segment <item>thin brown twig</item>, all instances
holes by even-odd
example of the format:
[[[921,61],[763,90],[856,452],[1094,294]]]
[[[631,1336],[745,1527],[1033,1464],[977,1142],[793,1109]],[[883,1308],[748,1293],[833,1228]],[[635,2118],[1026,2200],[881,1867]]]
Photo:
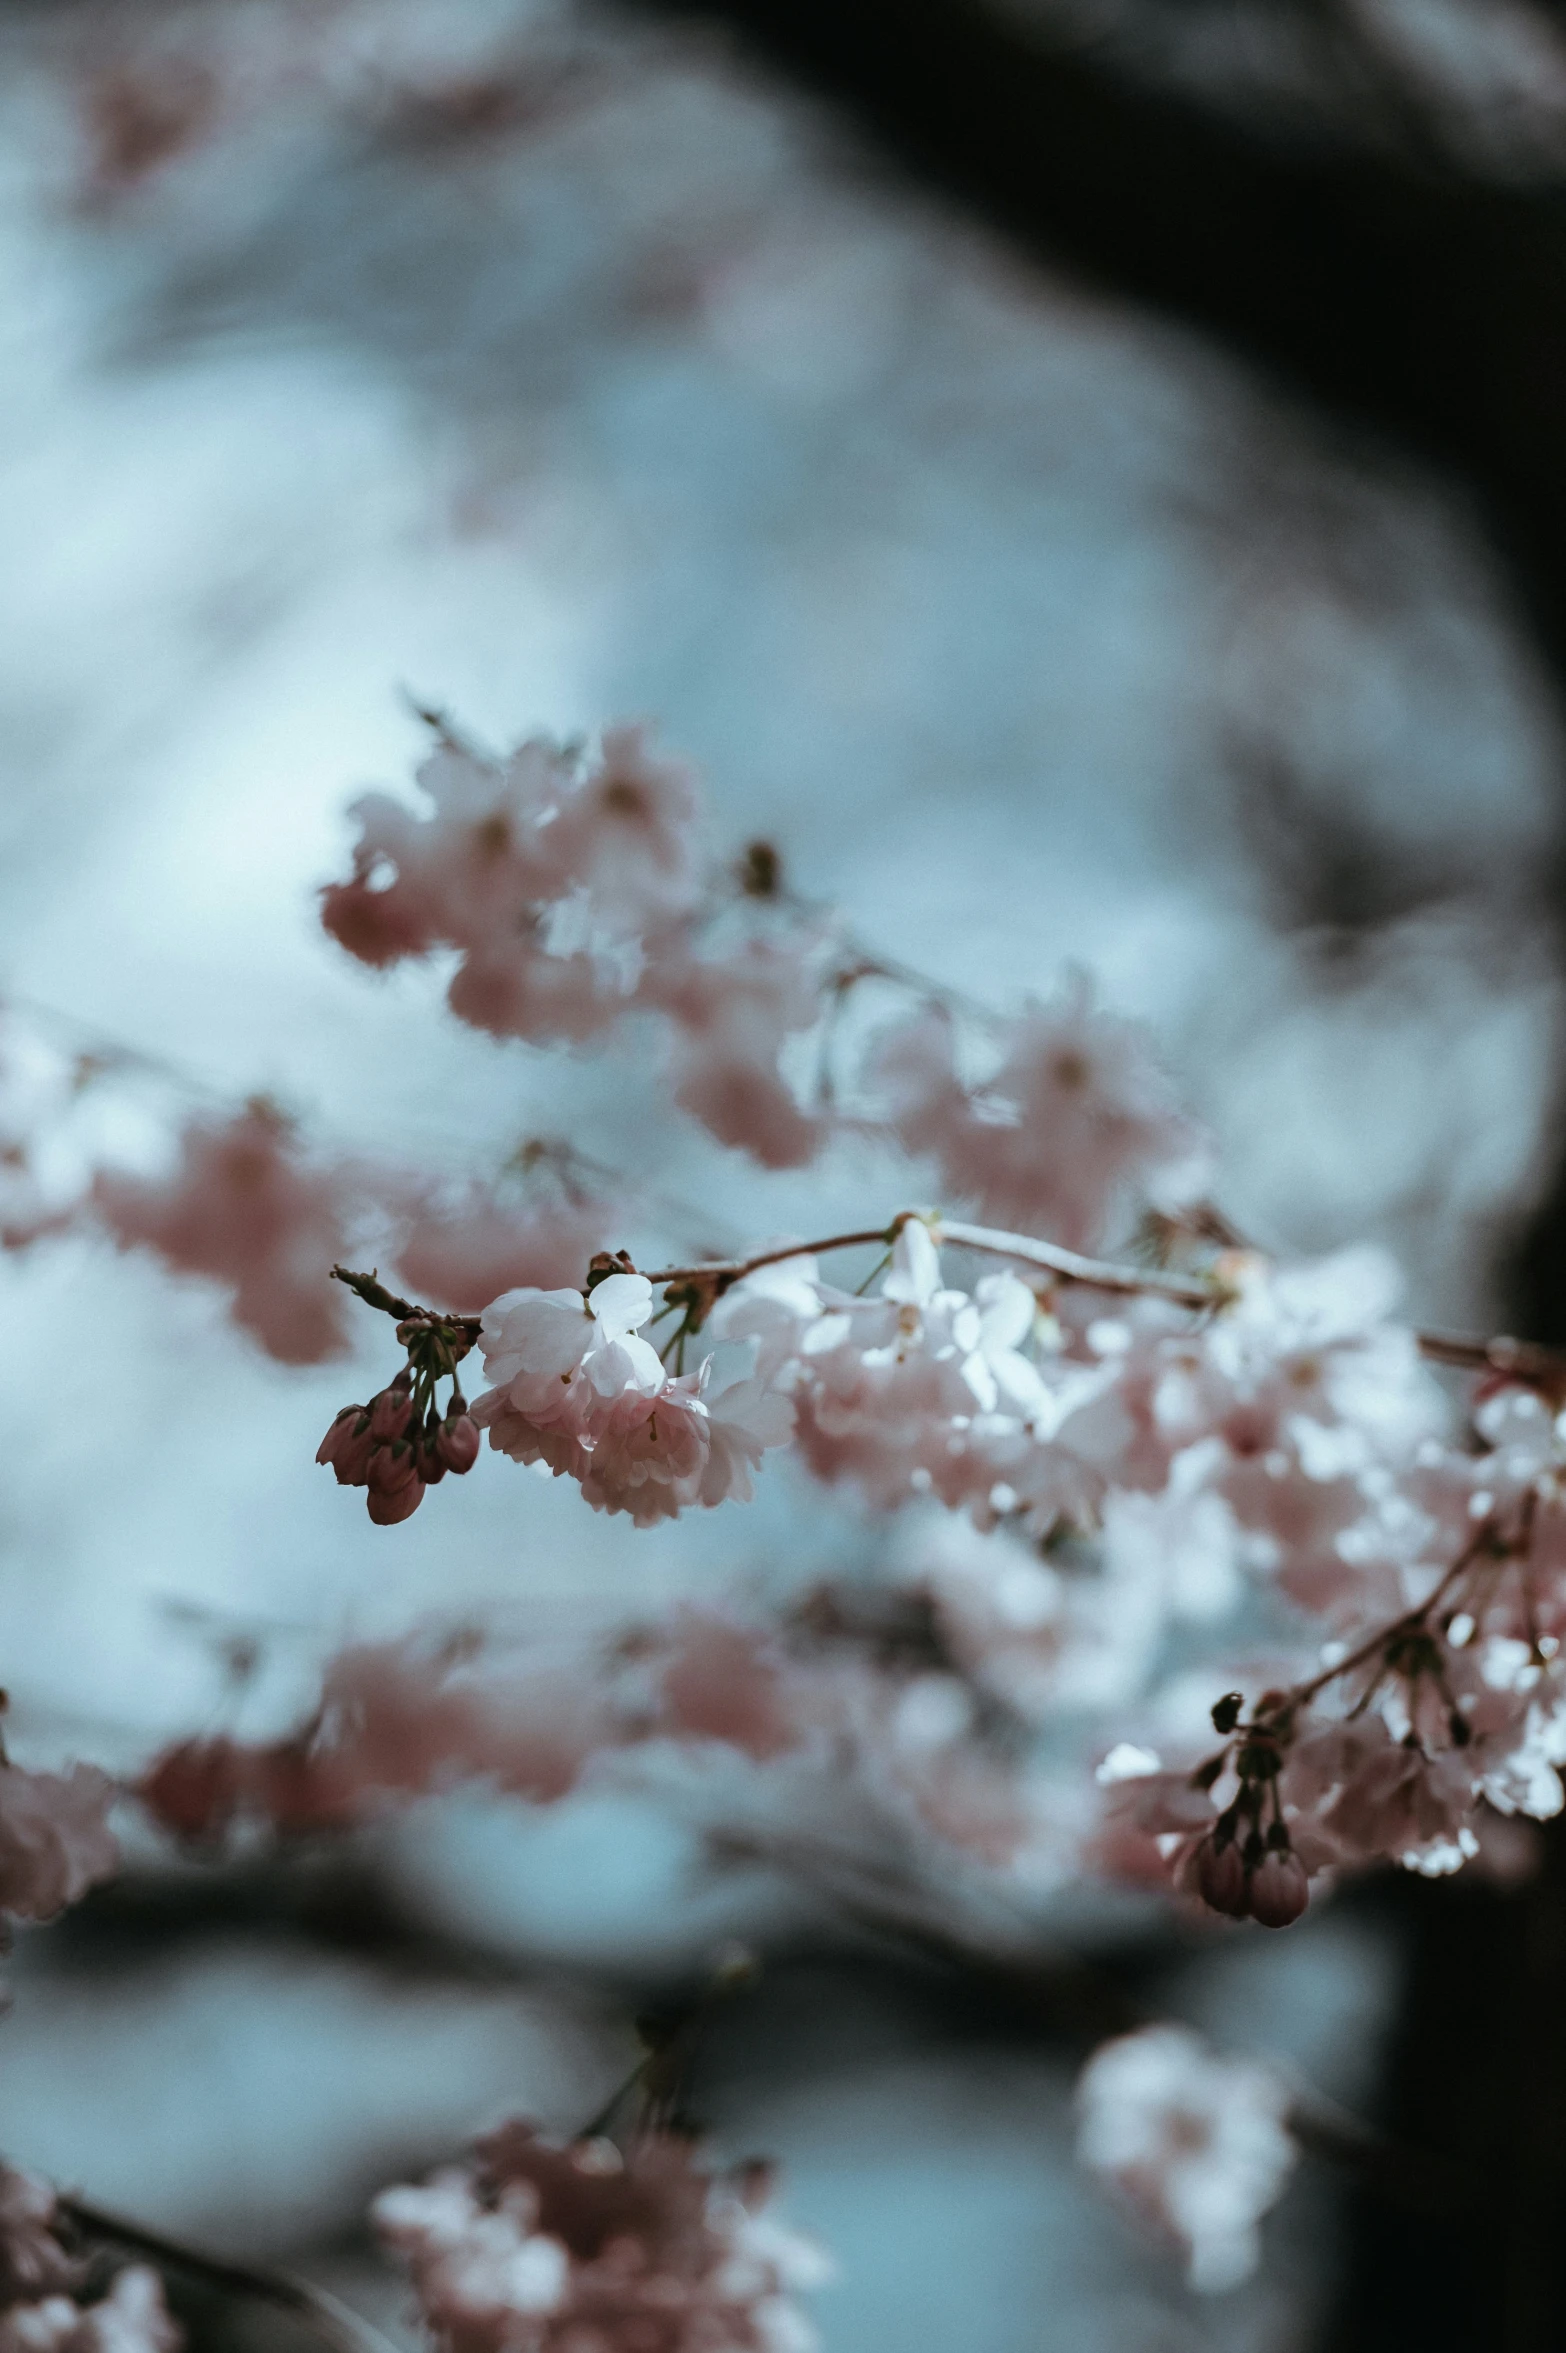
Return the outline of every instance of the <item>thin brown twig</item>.
[[[400,1323],[412,1321],[447,1327],[475,1342],[481,1333],[481,1318],[448,1313],[428,1308],[395,1295],[380,1283],[376,1274],[355,1271],[338,1264],[332,1267],[331,1276],[353,1291],[365,1304],[394,1317]]]
[[[1420,1603],[1372,1631],[1356,1648],[1305,1683],[1291,1687],[1277,1715],[1287,1715],[1306,1705],[1327,1685],[1363,1665],[1403,1634],[1420,1628],[1454,1585],[1482,1554],[1496,1547],[1499,1534],[1492,1522],[1486,1522],[1448,1567],[1431,1593]]]
[[[1419,1330],[1415,1335],[1421,1354],[1429,1360],[1465,1370],[1493,1372],[1547,1390],[1566,1385],[1566,1354],[1540,1344],[1502,1335],[1482,1339]]]
[[[1434,1611],[1475,1563],[1486,1557],[1496,1563],[1529,1555],[1536,1492],[1530,1490],[1524,1500],[1518,1524],[1511,1536],[1504,1536],[1494,1518],[1487,1518],[1446,1569],[1428,1596],[1421,1602],[1372,1629],[1351,1651],[1303,1682],[1264,1696],[1250,1725],[1240,1727],[1240,1738],[1255,1735],[1286,1741],[1292,1737],[1293,1720],[1325,1688],[1381,1655],[1385,1666],[1393,1645],[1403,1636],[1423,1629]],[[1362,1708],[1377,1686],[1373,1683],[1358,1705]]]
[[[1155,1295],[1192,1308],[1211,1308],[1227,1296],[1221,1284],[1206,1278],[1176,1276],[1165,1272],[1095,1259],[1034,1238],[935,1216],[928,1220],[935,1243],[946,1243],[1035,1266],[1058,1280],[1121,1295]],[[773,1248],[749,1257],[651,1273],[647,1279],[656,1285],[680,1283],[714,1287],[718,1294],[762,1267],[805,1255],[815,1256],[850,1247],[893,1243],[905,1226],[923,1217],[920,1211],[903,1210],[881,1229],[865,1229]]]
[[[893,1242],[903,1227],[919,1213],[904,1210],[883,1228],[854,1231],[813,1241],[802,1241],[770,1249],[745,1258],[651,1272],[646,1279],[656,1286],[688,1283],[705,1287],[711,1285],[717,1296],[747,1275],[766,1266],[807,1255],[813,1256],[852,1247]]]

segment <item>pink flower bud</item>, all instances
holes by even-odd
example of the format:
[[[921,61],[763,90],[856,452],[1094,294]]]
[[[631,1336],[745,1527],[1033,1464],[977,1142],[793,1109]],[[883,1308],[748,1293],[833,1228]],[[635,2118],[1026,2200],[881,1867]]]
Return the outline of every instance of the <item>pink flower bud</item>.
[[[393,1387],[380,1392],[372,1402],[370,1413],[370,1430],[376,1441],[383,1444],[395,1441],[405,1435],[412,1413],[412,1402],[406,1392]]]
[[[410,1517],[422,1501],[426,1484],[416,1476],[411,1476],[392,1492],[378,1492],[372,1488],[367,1498],[368,1514],[377,1525],[394,1525]]]
[[[416,1470],[426,1485],[438,1484],[446,1475],[446,1466],[437,1452],[435,1437],[427,1434],[419,1440],[415,1447]]]
[[[1264,1927],[1281,1928],[1291,1924],[1303,1914],[1310,1902],[1307,1876],[1298,1856],[1289,1849],[1269,1849],[1251,1875],[1249,1908],[1253,1917]]]
[[[471,1470],[480,1450],[480,1433],[472,1419],[465,1413],[443,1423],[436,1436],[435,1449],[442,1463],[455,1474],[462,1475]]]
[[[318,1449],[316,1462],[333,1467],[339,1484],[360,1485],[365,1484],[374,1443],[366,1408],[351,1405],[337,1416]]]
[[[416,1476],[417,1468],[414,1449],[406,1443],[376,1447],[370,1462],[367,1482],[372,1494],[390,1495],[399,1491]]]
[[[150,1813],[164,1828],[183,1838],[206,1841],[217,1837],[228,1827],[238,1807],[241,1793],[240,1755],[233,1742],[224,1736],[207,1739],[190,1739],[173,1746],[156,1759],[139,1784],[136,1792]]]
[[[268,1819],[279,1833],[291,1836],[352,1821],[359,1793],[351,1770],[330,1747],[320,1747],[305,1733],[250,1751],[251,1792],[256,1811]]]
[[[1214,1911],[1231,1918],[1244,1918],[1250,1910],[1245,1867],[1239,1844],[1231,1838],[1220,1846],[1214,1834],[1208,1833],[1197,1851],[1195,1882],[1203,1901]]]

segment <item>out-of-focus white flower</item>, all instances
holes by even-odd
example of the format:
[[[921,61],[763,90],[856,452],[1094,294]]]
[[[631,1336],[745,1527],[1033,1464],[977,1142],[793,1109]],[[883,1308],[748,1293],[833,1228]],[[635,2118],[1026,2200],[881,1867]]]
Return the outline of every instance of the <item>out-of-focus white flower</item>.
[[[83,2306],[65,2296],[52,2296],[34,2304],[20,2304],[0,2316],[0,2353],[177,2353],[183,2334],[166,2309],[159,2275],[147,2267],[133,2266],[118,2273],[108,2294],[95,2304]]]
[[[1286,2125],[1288,2096],[1280,2080],[1263,2065],[1218,2057],[1190,2029],[1160,2024],[1101,2045],[1084,2068],[1077,2090],[1079,2160],[1123,2195],[1140,2217],[1186,2249],[1191,2286],[1204,2291],[1222,2291],[1249,2277],[1260,2257],[1258,2223],[1280,2195],[1297,2155]]]
[[[757,1335],[710,1350],[691,1374],[671,1374],[638,1329],[653,1313],[652,1287],[642,1275],[615,1273],[596,1283],[590,1294],[520,1290],[494,1303],[482,1321],[486,1367],[497,1384],[474,1401],[472,1418],[489,1429],[492,1446],[525,1463],[541,1461],[576,1478],[595,1509],[627,1513],[641,1526],[677,1516],[682,1509],[752,1495],[752,1474],[766,1448],[786,1442],[793,1429],[792,1407],[757,1371],[762,1346]]]
[[[34,2174],[0,2164],[0,2309],[19,2302],[30,2303],[73,2287],[79,2275],[81,2266],[68,2256],[55,2231],[58,2198],[49,2183]]]
[[[1406,1463],[1421,1443],[1444,1430],[1448,1417],[1444,1397],[1422,1361],[1412,1331],[1390,1320],[1403,1288],[1400,1270],[1385,1251],[1362,1244],[1304,1264],[1280,1267],[1242,1253],[1228,1261],[1234,1296],[1212,1325],[1205,1350],[1209,1365],[1234,1391],[1235,1407],[1252,1451],[1288,1441],[1304,1448],[1309,1475],[1321,1479],[1360,1472],[1373,1461]]]
[[[120,2271],[107,2296],[92,2305],[79,2305],[73,2293],[87,2266],[67,2252],[58,2235],[58,2200],[49,2184],[35,2176],[0,2164],[0,2353],[176,2353],[182,2336],[164,2306],[161,2283],[155,2271],[137,2266]]]
[[[1227,1615],[1240,1594],[1245,1547],[1232,1507],[1204,1483],[1209,1464],[1195,1447],[1175,1461],[1167,1487],[1155,1496],[1119,1489],[1108,1495],[1103,1513],[1105,1577],[1120,1590],[1126,1609],[1140,1609],[1156,1625],[1166,1617],[1182,1622],[1207,1623]]]

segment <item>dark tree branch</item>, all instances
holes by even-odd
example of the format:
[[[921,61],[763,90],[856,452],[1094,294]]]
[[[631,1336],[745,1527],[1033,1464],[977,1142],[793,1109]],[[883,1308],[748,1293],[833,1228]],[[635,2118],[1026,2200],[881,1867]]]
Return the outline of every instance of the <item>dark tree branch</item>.
[[[1095,47],[1057,45],[975,0],[620,0],[642,14],[726,26],[757,54],[833,100],[924,186],[938,188],[1039,257],[1085,271],[1110,288],[1216,337],[1287,389],[1441,467],[1469,488],[1555,669],[1566,675],[1566,178],[1550,185],[1493,183],[1459,165],[1327,137],[1288,143],[1177,90],[1134,80]]]

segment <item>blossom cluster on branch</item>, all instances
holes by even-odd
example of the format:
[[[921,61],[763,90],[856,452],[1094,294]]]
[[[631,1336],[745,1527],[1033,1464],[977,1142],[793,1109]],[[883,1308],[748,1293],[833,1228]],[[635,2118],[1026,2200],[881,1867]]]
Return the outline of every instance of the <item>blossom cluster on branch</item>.
[[[1396,1271],[1368,1248],[1282,1267],[1243,1247],[1198,1196],[1201,1143],[1134,1034],[1075,995],[997,1023],[873,958],[783,889],[776,856],[755,844],[735,871],[705,849],[692,782],[630,730],[610,731],[596,756],[535,740],[493,759],[443,728],[421,773],[423,812],[379,795],[360,805],[355,873],[323,901],[333,935],[372,965],[454,950],[453,1008],[492,1033],[580,1041],[659,1010],[682,1092],[699,1058],[725,1101],[788,1099],[819,1151],[835,1128],[866,1125],[935,1162],[957,1207],[732,1261],[640,1272],[580,1197],[557,1238],[575,1279],[487,1288],[470,1261],[460,1304],[417,1307],[359,1275],[343,1279],[396,1317],[407,1360],[377,1396],[340,1414],[320,1453],[384,1523],[405,1519],[439,1478],[468,1469],[478,1430],[498,1453],[575,1482],[591,1506],[647,1526],[751,1494],[763,1457],[782,1451],[883,1515],[943,1506],[995,1546],[994,1592],[1036,1580],[1039,1622],[1010,1623],[992,1601],[986,1687],[1094,1694],[1098,1776],[1063,1842],[1083,1866],[1178,1887],[1213,1910],[1278,1927],[1300,1914],[1313,1878],[1384,1857],[1431,1872],[1499,1847],[1497,1819],[1557,1809],[1566,1722],[1556,1685],[1561,1543],[1558,1367],[1525,1351],[1433,1345],[1397,1320]],[[257,1106],[190,1139],[169,1191],[98,1181],[97,1206],[121,1234],[233,1284],[237,1312],[284,1352],[320,1352],[295,1302],[346,1224],[276,1118]],[[1167,1658],[1205,1639],[1215,1679],[1241,1691],[1212,1749]],[[848,996],[878,974],[915,999],[887,1025],[843,1043]],[[816,1092],[800,1096],[778,1058],[787,1035],[820,1029]],[[1156,1259],[1083,1257],[1142,1212]],[[882,1254],[857,1290],[832,1281],[824,1260],[849,1242]],[[784,959],[788,1018],[760,1020],[757,991]],[[318,1282],[314,1331],[339,1330],[345,1296]],[[476,1353],[485,1371],[471,1408],[456,1389],[457,1365]],[[716,1131],[776,1163],[768,1132]],[[969,1207],[1014,1220],[1014,1231],[963,1222]],[[1480,1374],[1466,1401],[1437,1365]],[[470,1198],[460,1214],[481,1228],[494,1211]],[[819,1725],[818,1697],[790,1720]],[[997,1809],[1031,1823],[1032,1802]]]
[[[323,892],[325,928],[352,954],[375,969],[455,950],[447,1001],[459,1018],[497,1037],[582,1043],[637,1015],[660,1014],[668,1026],[668,1073],[674,1098],[719,1139],[775,1169],[808,1163],[842,1126],[872,1125],[939,1168],[943,1192],[990,1215],[1086,1249],[1133,1191],[1172,1205],[1200,1192],[1209,1152],[1133,1026],[1096,1011],[1079,980],[1054,1005],[1029,1005],[1017,1019],[960,1023],[945,992],[867,953],[785,889],[776,851],[762,842],[726,868],[705,843],[696,788],[686,769],[653,756],[638,729],[608,729],[597,758],[535,737],[504,758],[487,756],[446,729],[418,774],[426,811],[377,792],[354,804],[359,830],[351,878]],[[913,1006],[870,1037],[847,1071],[838,1050],[847,998],[862,982],[894,980]],[[781,1064],[790,1039],[816,1032],[815,1085],[802,1101]]]
[[[108,1776],[89,1764],[76,1764],[65,1774],[30,1772],[0,1760],[0,1917],[33,1922],[51,1919],[118,1868],[119,1850],[107,1823],[117,1791]]]
[[[551,2139],[528,2120],[514,2119],[479,2139],[468,2163],[443,2169],[424,2184],[388,2188],[373,2201],[372,2221],[384,2245],[408,2267],[423,2322],[440,2353],[814,2353],[818,2338],[796,2296],[832,2277],[825,2252],[771,2211],[772,2171],[756,2161],[719,2175],[705,2166],[689,2137],[643,2119],[623,2138]],[[122,2233],[114,2219],[65,2200],[34,2175],[0,2164],[0,2353],[179,2353],[183,2333],[169,2316],[159,2272],[142,2262],[120,2269],[95,2300],[78,2300],[97,2267],[89,2238]],[[327,2320],[333,2344],[359,2339],[350,2315],[296,2282],[226,2265],[131,2225],[131,2240],[222,2288],[286,2304],[309,2325]]]
[[[653,1284],[604,1256],[587,1291],[508,1293],[476,1326],[492,1385],[472,1408],[499,1451],[578,1480],[589,1503],[645,1523],[748,1490],[761,1451],[786,1441],[817,1476],[852,1483],[882,1512],[930,1498],[1012,1542],[1097,1544],[1100,1577],[1051,1636],[1060,1651],[1103,1646],[1095,1602],[1150,1554],[1162,1572],[1124,1613],[1132,1645],[1157,1641],[1161,1621],[1219,1621],[1244,1597],[1270,1601],[1273,1673],[1245,1721],[1240,1694],[1213,1710],[1223,1747],[1192,1756],[1194,1725],[1173,1727],[1188,1761],[1167,1768],[1132,1709],[1100,1772],[1107,1799],[1096,1852],[1112,1872],[1175,1877],[1215,1910],[1281,1927],[1304,1911],[1311,1877],[1383,1857],[1439,1872],[1476,1853],[1487,1815],[1558,1811],[1566,1722],[1555,1666],[1566,1593],[1558,1474],[1566,1458],[1553,1407],[1538,1386],[1490,1374],[1465,1424],[1411,1331],[1392,1321],[1396,1282],[1380,1255],[1365,1250],[1286,1270],[1229,1248],[1184,1286],[1129,1274],[1116,1316],[1095,1315],[1081,1284],[990,1274],[970,1293],[945,1284],[936,1222],[903,1215],[888,1230],[890,1267],[869,1297],[828,1287],[810,1256],[771,1251],[748,1268],[674,1270],[664,1287],[680,1351],[698,1341],[695,1369],[675,1372],[639,1333],[654,1311]],[[960,1227],[966,1245],[1026,1257],[1027,1243]],[[1133,1677],[1114,1698],[1150,1701]]]
[[[348,1345],[352,1297],[389,1318],[401,1353],[374,1394],[335,1416],[317,1456],[390,1527],[489,1448],[644,1530],[753,1495],[767,1458],[846,1493],[884,1536],[879,1564],[749,1611],[709,1603],[497,1660],[480,1641],[361,1643],[331,1662],[307,1723],[262,1743],[209,1732],[154,1757],[134,1791],[169,1833],[212,1849],[232,1833],[321,1834],[467,1782],[554,1804],[595,1774],[660,1775],[694,1804],[712,1855],[825,1874],[871,1913],[896,1886],[914,1906],[981,1880],[1035,1897],[1083,1875],[1161,1891],[1207,1922],[1288,1927],[1334,1875],[1386,1860],[1423,1873],[1518,1865],[1517,1824],[1566,1803],[1566,1361],[1534,1346],[1427,1335],[1400,1319],[1397,1269],[1366,1246],[1291,1265],[1247,1246],[1208,1199],[1210,1152],[1134,1029],[1097,1010],[1080,984],[1003,1020],[874,955],[789,891],[767,844],[727,864],[706,846],[692,780],[622,728],[592,753],[533,740],[496,759],[440,725],[417,808],[378,794],[358,804],[353,873],[323,894],[327,931],[364,965],[442,958],[453,1012],[498,1039],[652,1047],[670,1095],[719,1142],[772,1169],[803,1167],[851,1137],[939,1179],[941,1210],[874,1207],[853,1230],[647,1270],[621,1244],[662,1224],[648,1187],[549,1148],[489,1185],[316,1149],[269,1103],[185,1117],[162,1176],[129,1172],[88,1133],[50,1153],[112,1063],[85,1055],[67,1083],[0,1026],[0,1244],[88,1227],[227,1291],[236,1321],[281,1361],[314,1363]],[[381,2229],[409,2262],[427,2321],[448,2353],[713,2353],[805,2343],[787,2293],[809,2270],[745,2189],[716,2184],[673,2138],[555,2144],[518,2125],[484,2142],[472,2167],[381,2201]],[[1199,2287],[1239,2277],[1293,2156],[1276,2081],[1159,2027],[1107,2046],[1082,2081],[1083,2160],[1184,2248]],[[0,1912],[47,1918],[114,1866],[103,1775],[27,1775],[0,1763]]]
[[[444,2353],[813,2353],[816,2334],[792,2296],[831,2275],[822,2251],[769,2212],[770,2172],[755,2165],[723,2178],[704,2171],[687,2140],[670,2132],[638,2131],[623,2151],[603,2138],[560,2143],[519,2119],[480,2139],[470,2166],[446,2170],[424,2185],[383,2191],[372,2210],[380,2235],[410,2268],[423,2318]]]
[[[0,2353],[177,2353],[183,2336],[166,2309],[159,2274],[141,2264],[119,2270],[105,2294],[90,2303],[77,2300],[89,2266],[66,2242],[66,2218],[50,2185],[31,2174],[0,2164]]]
[[[931,1169],[948,1199],[1078,1248],[1092,1247],[1143,1197],[1172,1209],[1199,1193],[1209,1155],[1135,1027],[1094,1008],[1083,982],[1011,1020],[961,1016],[937,985],[887,965],[785,890],[775,852],[756,843],[736,868],[708,845],[692,778],[651,754],[636,729],[608,730],[597,758],[535,738],[505,759],[483,754],[442,727],[420,774],[427,815],[381,793],[360,801],[353,877],[323,892],[323,921],[339,944],[372,968],[457,951],[448,997],[458,1016],[495,1036],[580,1044],[618,1030],[638,1045],[656,1017],[671,1096],[716,1138],[774,1169],[807,1164],[839,1134],[874,1133]],[[522,1165],[487,1181],[389,1165],[309,1144],[292,1120],[264,1098],[226,1111],[202,1103],[174,1115],[159,1174],[147,1174],[145,1133],[131,1167],[115,1152],[112,1115],[142,1058],[96,1039],[64,1048],[16,1009],[0,1014],[0,1246],[18,1246],[67,1230],[94,1230],[223,1288],[236,1323],[283,1363],[311,1363],[345,1352],[344,1303],[324,1281],[335,1261],[362,1248],[436,1305],[471,1313],[520,1283],[547,1287],[573,1280],[636,1189],[556,1148],[526,1146]],[[849,1000],[867,984],[891,985],[903,1008],[868,1034],[847,1039]],[[169,1071],[149,1063],[140,1073],[166,1090]]]
[[[332,1266],[350,1250],[370,1250],[424,1296],[457,1313],[477,1309],[515,1284],[562,1282],[583,1267],[619,1197],[619,1187],[561,1144],[533,1138],[488,1180],[424,1170],[312,1144],[296,1121],[267,1098],[216,1108],[154,1061],[89,1040],[63,1046],[23,1010],[0,1005],[0,1249],[21,1250],[69,1234],[106,1236],[119,1250],[153,1253],[171,1273],[217,1286],[236,1325],[277,1362],[303,1366],[347,1353],[350,1333],[346,1299],[329,1282]]]

